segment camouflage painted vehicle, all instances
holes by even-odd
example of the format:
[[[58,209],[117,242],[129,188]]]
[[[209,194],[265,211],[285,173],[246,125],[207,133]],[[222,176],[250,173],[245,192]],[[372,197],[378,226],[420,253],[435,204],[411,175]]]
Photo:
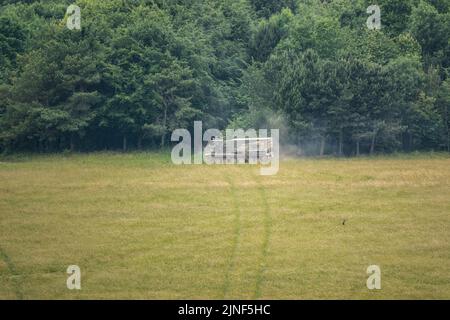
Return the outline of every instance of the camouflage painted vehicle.
[[[209,142],[204,149],[204,156],[205,162],[210,164],[215,163],[215,164],[226,163],[246,163],[255,164],[259,163],[264,164],[270,163],[273,156],[272,146],[273,148],[272,138],[234,138],[236,139],[226,140],[216,139]],[[230,151],[227,146],[233,146]]]

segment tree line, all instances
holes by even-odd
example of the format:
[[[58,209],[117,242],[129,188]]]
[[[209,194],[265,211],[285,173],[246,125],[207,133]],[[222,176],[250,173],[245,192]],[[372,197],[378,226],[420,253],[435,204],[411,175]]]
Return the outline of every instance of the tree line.
[[[366,153],[426,150],[450,150],[450,0],[444,0],[345,0],[322,1],[304,0],[126,0],[29,1],[7,0],[0,4],[0,152],[34,151],[43,152],[162,148],[170,144],[170,133],[177,128],[192,128],[194,120],[202,120],[205,128],[281,128],[283,143],[295,146],[304,154],[358,155]],[[81,7],[81,30],[68,30],[66,9],[71,3]],[[368,5],[377,4],[381,9],[381,30],[369,30],[366,25]]]

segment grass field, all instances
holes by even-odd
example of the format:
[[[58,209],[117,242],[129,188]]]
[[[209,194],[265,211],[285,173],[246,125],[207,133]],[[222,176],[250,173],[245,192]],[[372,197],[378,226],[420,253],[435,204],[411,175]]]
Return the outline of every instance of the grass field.
[[[244,299],[248,298],[277,299],[343,299],[450,298],[450,157],[445,155],[427,155],[348,159],[299,159],[282,161],[278,176],[260,176],[258,168],[253,166],[174,166],[167,155],[147,153],[127,154],[85,154],[2,158],[0,165],[0,299],[93,299],[97,298],[166,299]],[[374,264],[382,268],[382,289],[370,291],[366,288],[367,267]],[[66,268],[73,263],[81,267],[81,290],[68,290]]]

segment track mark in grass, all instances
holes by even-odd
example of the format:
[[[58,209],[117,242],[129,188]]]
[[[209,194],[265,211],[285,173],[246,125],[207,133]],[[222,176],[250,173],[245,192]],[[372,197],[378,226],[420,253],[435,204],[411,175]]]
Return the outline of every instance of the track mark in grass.
[[[231,273],[234,267],[235,263],[240,240],[241,232],[241,213],[238,202],[236,192],[236,188],[231,178],[230,179],[227,175],[226,180],[230,186],[229,188],[233,203],[234,221],[234,236],[233,240],[231,253],[229,258],[229,262],[225,273],[225,277],[223,289],[223,299],[225,299],[229,289],[231,280]]]
[[[9,271],[12,277],[13,282],[14,284],[14,288],[17,299],[22,300],[23,300],[23,295],[21,289],[20,281],[16,278],[19,276],[16,269],[14,264],[10,258],[2,248],[0,246],[0,255],[1,259],[3,259],[6,264]]]
[[[263,237],[261,260],[260,260],[258,272],[256,278],[256,285],[255,290],[254,299],[259,299],[261,296],[261,286],[263,281],[264,275],[265,269],[266,271],[267,258],[269,246],[271,235],[271,226],[272,220],[271,222],[270,208],[267,201],[266,194],[264,187],[259,183],[258,188],[262,199],[262,203],[264,207],[264,239]]]

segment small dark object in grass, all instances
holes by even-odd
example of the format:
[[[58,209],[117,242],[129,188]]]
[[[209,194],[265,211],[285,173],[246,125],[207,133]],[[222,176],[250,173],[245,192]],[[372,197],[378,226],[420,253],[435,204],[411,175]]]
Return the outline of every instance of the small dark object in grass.
[[[342,225],[345,225],[347,220],[345,218],[342,223]]]

